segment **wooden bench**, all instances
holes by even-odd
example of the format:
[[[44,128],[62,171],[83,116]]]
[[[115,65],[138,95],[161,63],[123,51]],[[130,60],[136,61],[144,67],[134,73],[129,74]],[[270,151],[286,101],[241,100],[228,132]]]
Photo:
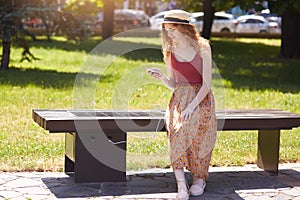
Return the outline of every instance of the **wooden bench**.
[[[164,111],[122,111],[86,110],[51,110],[33,109],[33,120],[51,133],[65,133],[65,173],[70,174],[74,174],[75,182],[126,182],[126,144],[127,132],[145,132],[164,131]],[[217,112],[218,131],[241,130],[258,130],[257,165],[261,168],[272,173],[278,174],[279,151],[280,141],[280,130],[296,128],[300,126],[300,115],[280,110],[273,110],[262,109],[258,110],[229,110]]]

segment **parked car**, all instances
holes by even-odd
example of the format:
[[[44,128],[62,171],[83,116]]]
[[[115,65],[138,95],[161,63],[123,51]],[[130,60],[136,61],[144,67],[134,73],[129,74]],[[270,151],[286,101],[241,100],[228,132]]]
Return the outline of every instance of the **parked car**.
[[[274,22],[278,23],[278,24],[281,28],[281,17],[276,14],[272,13],[263,13],[260,15],[264,17],[264,18],[270,22]]]
[[[131,29],[144,27],[148,27],[150,26],[149,17],[143,10],[125,9],[115,9],[114,12],[114,32],[118,32],[125,31]],[[102,31],[103,17],[103,13],[99,13],[97,22],[94,24],[89,26],[92,28],[93,32],[97,32]]]
[[[122,31],[137,28],[144,27],[148,27],[150,26],[149,17],[143,10],[123,9],[116,9],[114,15],[114,29],[117,31]]]
[[[234,16],[231,14],[226,13],[223,11],[221,12],[215,12],[211,31],[214,32],[220,32],[225,33],[234,32],[235,28],[234,23]],[[202,12],[195,12],[191,14],[195,21],[196,28],[200,31],[202,31],[203,23],[203,19],[204,13]]]
[[[156,14],[151,17],[150,16],[149,22],[150,20],[150,25],[151,29],[155,30],[159,30],[161,29],[161,25],[164,19],[165,14],[169,11],[163,11],[161,12],[160,12]]]
[[[235,24],[235,29],[236,33],[251,33],[270,34],[280,34],[281,32],[281,30],[277,22],[270,22],[263,17],[262,16],[252,15],[245,15],[237,18]]]

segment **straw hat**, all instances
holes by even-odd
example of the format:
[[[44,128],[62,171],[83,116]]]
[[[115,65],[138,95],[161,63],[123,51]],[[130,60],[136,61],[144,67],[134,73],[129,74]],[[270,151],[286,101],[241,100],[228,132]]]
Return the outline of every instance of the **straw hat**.
[[[163,24],[168,23],[184,24],[189,25],[193,25],[190,22],[190,14],[188,12],[181,10],[170,10],[165,14]]]

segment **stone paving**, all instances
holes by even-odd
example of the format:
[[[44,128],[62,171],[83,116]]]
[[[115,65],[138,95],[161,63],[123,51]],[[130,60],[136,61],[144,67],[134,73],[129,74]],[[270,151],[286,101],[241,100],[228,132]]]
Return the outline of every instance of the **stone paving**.
[[[63,173],[45,172],[29,172],[7,173],[0,173],[0,199],[24,200],[61,199],[65,200],[102,199],[174,199],[176,194],[176,185],[174,175],[171,169],[151,169],[142,171],[127,171],[127,182],[123,183],[96,183],[82,184],[74,183],[73,178]],[[241,167],[211,167],[209,171],[210,175],[205,192],[201,197],[191,197],[190,200],[272,200],[300,200],[300,163],[294,163],[292,164],[283,164],[279,166],[280,171],[278,176],[273,175],[258,168],[254,165],[248,165]],[[187,172],[186,177],[191,183],[191,174]]]

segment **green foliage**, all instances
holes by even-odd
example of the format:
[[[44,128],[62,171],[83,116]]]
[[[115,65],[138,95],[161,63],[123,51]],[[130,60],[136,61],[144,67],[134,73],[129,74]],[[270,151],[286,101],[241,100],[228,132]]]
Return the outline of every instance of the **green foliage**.
[[[37,17],[39,12],[47,13],[45,11],[50,9],[54,1],[52,0],[42,0],[44,1],[28,0],[24,1],[18,0],[0,0],[0,33],[1,33],[0,37],[5,45],[3,44],[5,53],[2,54],[2,58],[1,69],[7,69],[9,65],[10,53],[10,45],[15,42],[19,47],[23,48],[23,56],[22,60],[25,59],[30,60],[28,56],[29,54],[32,58],[36,58],[29,52],[29,46],[25,38],[25,35],[29,35],[34,36],[24,29],[22,22],[24,19],[28,19],[32,17]],[[46,5],[48,6],[46,9]]]
[[[183,9],[187,11],[192,12],[201,11],[202,9],[202,5],[204,0],[199,0],[195,1],[191,0],[175,0],[176,4],[176,7],[174,8],[178,8]],[[172,0],[165,0],[163,1],[169,2]]]
[[[216,0],[215,2],[218,8],[221,9],[225,10],[232,7],[238,5],[242,7],[240,8],[246,9],[253,8],[257,11],[264,9],[262,5],[264,1],[265,0],[235,0],[231,1],[223,0]],[[288,11],[296,11],[300,12],[300,1],[298,0],[269,0],[268,2],[271,12],[281,14]]]
[[[89,20],[100,12],[100,8],[103,7],[102,2],[103,1],[89,0],[83,0],[85,1],[79,0],[68,0],[67,3],[66,7],[63,9],[70,12],[72,12],[73,15],[83,20]]]
[[[242,9],[247,10],[253,8],[255,8],[255,10],[260,10],[264,9],[262,5],[262,0],[261,1],[253,0],[233,0],[229,1],[225,0],[216,0],[214,3],[215,8],[216,6],[216,10],[226,10],[231,8],[235,6],[240,6]]]
[[[85,7],[85,4],[91,4],[95,5],[100,8],[104,7],[103,6],[103,1],[101,0],[86,0],[82,1],[76,0],[67,0],[66,3],[69,7],[70,5],[79,6],[84,5]]]
[[[59,10],[59,6],[55,0],[41,0],[43,1],[37,0],[30,0],[29,3],[25,4],[25,3],[22,4],[26,10],[27,14],[25,19],[28,20],[35,18],[40,18],[43,20],[47,20],[51,21],[55,18],[57,17],[57,11]]]
[[[271,11],[280,14],[282,14],[286,12],[291,12],[293,11],[300,12],[300,1],[298,0],[270,0],[269,3]]]
[[[232,1],[224,0],[214,0],[213,2],[213,6],[214,6],[216,11],[225,10],[227,10],[235,6],[240,5],[243,9],[256,8],[257,10],[261,10],[262,6],[260,1],[252,0],[230,0]],[[178,7],[192,12],[195,11],[201,11],[204,9],[202,8],[203,2],[206,0],[200,0],[196,1],[190,0],[177,0],[176,2]]]
[[[15,21],[17,17],[21,17],[25,14],[25,10],[23,9],[17,9],[14,4],[16,2],[12,0],[8,1],[9,0],[1,0],[0,3],[0,34],[1,39],[5,41],[10,42],[12,37],[16,34],[17,27],[16,26]]]
[[[30,54],[29,50],[29,46],[26,41],[25,35],[29,35],[34,38],[34,37],[29,31],[24,29],[23,24],[23,20],[29,20],[37,18],[41,19],[46,29],[46,34],[48,35],[48,39],[50,39],[50,35],[57,34],[61,34],[66,36],[70,39],[77,41],[82,41],[90,36],[90,31],[86,27],[81,21],[81,19],[75,18],[72,14],[58,10],[59,6],[56,0],[27,0],[23,1],[19,0],[0,0],[0,37],[2,41],[11,42],[15,42],[20,47],[24,48],[24,52],[28,52]]]
[[[49,17],[48,15],[58,9],[56,1],[52,0],[28,0],[24,1],[18,0],[1,0],[0,3],[0,21],[1,25],[9,23],[13,26],[18,25],[19,22],[20,24],[20,20],[28,18],[37,17],[41,16],[42,14],[47,16],[48,19]]]

